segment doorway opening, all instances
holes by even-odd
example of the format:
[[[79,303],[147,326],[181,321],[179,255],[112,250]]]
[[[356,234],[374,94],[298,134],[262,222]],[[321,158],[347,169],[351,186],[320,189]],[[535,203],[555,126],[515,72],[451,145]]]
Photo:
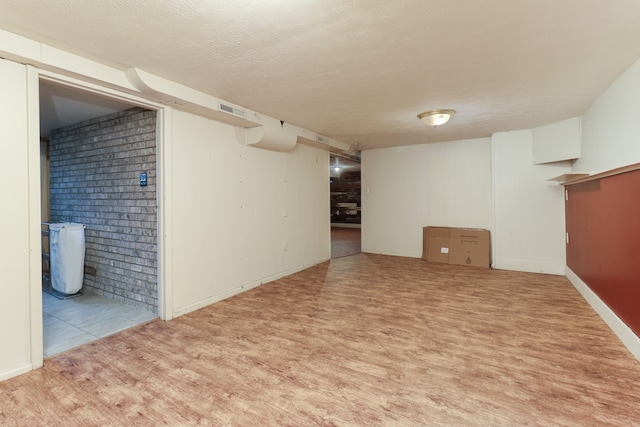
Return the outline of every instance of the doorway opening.
[[[330,189],[331,223],[331,258],[333,259],[356,254],[361,252],[361,219],[362,215],[361,192],[361,165],[359,156],[330,154]]]
[[[43,354],[47,357],[158,317],[158,235],[156,181],[157,111],[146,109],[129,102],[61,83],[42,79],[39,84],[41,191],[41,212],[43,259],[42,301],[43,311]],[[51,238],[51,231],[67,224],[82,226],[84,246],[81,260],[69,260],[80,255],[70,253],[51,260],[52,250],[57,253],[65,249]],[[65,275],[79,273],[80,289],[60,287],[60,283],[70,280]],[[81,272],[69,272],[67,266],[78,264]]]

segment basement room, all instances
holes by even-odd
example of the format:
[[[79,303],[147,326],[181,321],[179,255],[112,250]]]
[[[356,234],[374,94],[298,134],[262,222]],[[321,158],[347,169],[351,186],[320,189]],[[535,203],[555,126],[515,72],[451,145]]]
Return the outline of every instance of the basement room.
[[[0,249],[0,426],[192,426],[517,426],[640,426],[640,220],[640,42],[640,3],[636,0],[337,1],[88,1],[0,0],[0,218],[4,226]]]

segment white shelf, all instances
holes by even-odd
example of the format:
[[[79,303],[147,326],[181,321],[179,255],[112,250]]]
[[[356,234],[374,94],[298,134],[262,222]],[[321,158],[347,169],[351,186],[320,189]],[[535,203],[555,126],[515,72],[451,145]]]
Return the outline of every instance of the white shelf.
[[[550,179],[547,181],[556,181],[561,185],[571,185],[591,181],[600,179],[632,171],[640,170],[640,163],[633,164],[596,173],[580,172],[564,174],[558,176]]]

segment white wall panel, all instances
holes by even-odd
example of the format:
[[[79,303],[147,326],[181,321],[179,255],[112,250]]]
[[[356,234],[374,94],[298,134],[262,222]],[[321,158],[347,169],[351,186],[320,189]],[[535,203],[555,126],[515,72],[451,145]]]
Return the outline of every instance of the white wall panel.
[[[288,216],[286,220],[288,249],[286,253],[288,268],[304,268],[331,257],[329,178],[329,153],[299,143],[295,151],[287,156],[287,165],[286,202],[288,207]]]
[[[234,127],[183,112],[174,111],[172,122],[172,177],[173,199],[172,213],[173,257],[173,305],[175,314],[180,315],[271,280],[323,261],[330,259],[328,153],[320,149],[299,145],[291,152],[283,153],[242,145],[237,142]]]
[[[427,209],[426,191],[427,177],[426,173],[427,153],[425,146],[417,145],[384,149],[368,150],[363,152],[361,170],[362,178],[361,195],[362,211],[362,236],[361,243],[363,252],[379,253],[393,255],[415,257],[421,256],[422,226],[426,225]]]
[[[490,229],[492,224],[491,149],[491,138],[486,138],[478,139],[437,143],[425,145],[428,151],[427,172],[427,217],[430,225],[438,225],[454,227],[465,227]]]
[[[491,140],[487,138],[408,146],[364,151],[362,157],[362,251],[367,252],[414,257],[420,257],[422,253],[422,226],[433,225],[485,228],[490,229],[492,221],[491,208]]]
[[[581,156],[573,165],[573,172],[598,172],[640,162],[640,59],[606,90],[582,116]]]
[[[0,150],[0,180],[3,184],[0,188],[0,197],[2,204],[0,211],[0,222],[3,226],[0,242],[0,329],[0,380],[13,376],[31,369],[30,301],[29,228],[29,183],[27,117],[27,75],[26,66],[0,59]]]
[[[570,171],[570,162],[565,162],[541,165],[533,165],[533,132],[528,130],[513,132],[501,132],[493,135],[493,172],[494,222],[492,243],[493,251],[493,264],[495,268],[511,270],[558,274],[564,274],[565,256],[564,195],[563,186],[546,180]]]
[[[172,211],[173,259],[168,261],[173,263],[173,302],[174,310],[178,307],[183,307],[194,301],[205,299],[211,296],[213,275],[203,277],[203,271],[213,266],[207,237],[212,235],[216,219],[213,215],[213,201],[207,193],[214,191],[208,190],[213,180],[211,169],[208,125],[208,121],[195,116],[174,111],[172,115],[172,186],[174,190]]]

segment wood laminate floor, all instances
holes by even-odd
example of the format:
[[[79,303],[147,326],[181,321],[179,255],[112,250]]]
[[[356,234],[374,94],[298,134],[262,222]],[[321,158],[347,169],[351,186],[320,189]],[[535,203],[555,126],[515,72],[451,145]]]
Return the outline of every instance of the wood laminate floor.
[[[168,322],[155,320],[45,360],[46,367],[0,383],[0,426],[62,426],[121,425],[342,426],[522,426],[563,426],[640,425],[640,365],[564,277],[427,263],[419,259],[360,254],[329,261]]]

